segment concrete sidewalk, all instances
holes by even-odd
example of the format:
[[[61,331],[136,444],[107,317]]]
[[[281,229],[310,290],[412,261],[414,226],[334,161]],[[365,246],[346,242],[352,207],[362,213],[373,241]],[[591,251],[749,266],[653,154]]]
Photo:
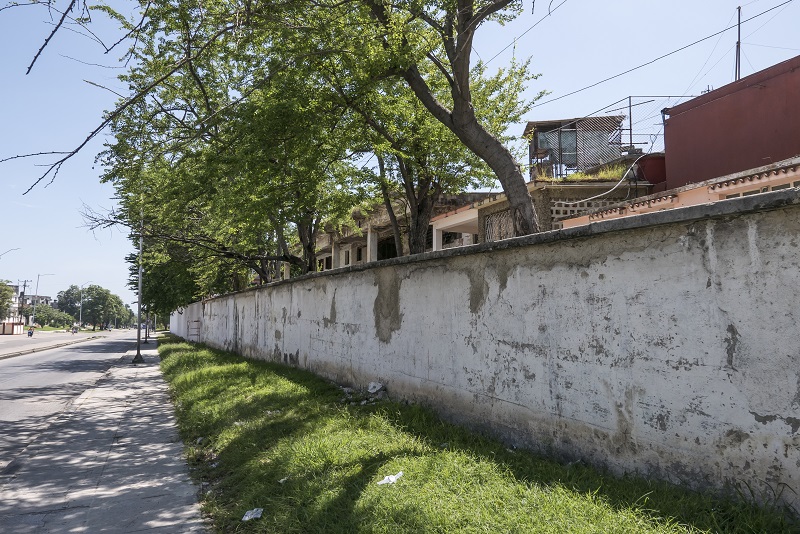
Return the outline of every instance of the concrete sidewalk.
[[[79,396],[71,406],[18,457],[0,473],[0,530],[4,533],[144,532],[173,533],[207,532],[206,526],[201,519],[196,497],[197,487],[190,481],[175,423],[173,408],[158,366],[159,359],[154,348],[142,352],[145,364],[131,365],[135,350],[126,354],[92,387]]]

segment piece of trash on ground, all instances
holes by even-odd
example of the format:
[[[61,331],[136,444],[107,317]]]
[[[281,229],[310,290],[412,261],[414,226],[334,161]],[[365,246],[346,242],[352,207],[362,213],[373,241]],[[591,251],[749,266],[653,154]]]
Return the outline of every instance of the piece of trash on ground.
[[[382,383],[378,382],[370,382],[368,385],[368,393],[372,394],[376,393],[382,389],[384,387]]]
[[[283,478],[278,481],[280,484],[284,484],[290,477],[289,478],[288,476]]]
[[[389,475],[387,476],[382,480],[377,483],[379,485],[388,484],[392,484],[396,482],[401,476],[402,478],[403,472],[401,471],[394,475]]]
[[[242,521],[248,521],[252,519],[255,519],[260,518],[263,512],[263,508],[255,508],[246,512],[242,519]]]

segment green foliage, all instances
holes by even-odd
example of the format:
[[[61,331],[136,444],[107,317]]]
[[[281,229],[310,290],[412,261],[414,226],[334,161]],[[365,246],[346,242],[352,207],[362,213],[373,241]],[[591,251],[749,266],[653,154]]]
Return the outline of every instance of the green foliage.
[[[352,209],[367,199],[404,197],[410,220],[402,222],[408,229],[412,252],[422,252],[434,203],[440,195],[494,182],[493,168],[511,169],[514,180],[523,180],[504,144],[512,141],[505,133],[533,104],[520,100],[525,84],[534,79],[527,61],[490,73],[482,63],[470,65],[472,35],[487,17],[502,21],[514,16],[520,7],[507,1],[442,3],[378,3],[371,0],[330,4],[291,2],[265,5],[168,0],[147,6],[142,21],[126,19],[107,5],[95,6],[132,33],[131,68],[120,80],[129,85],[129,96],[110,117],[113,137],[99,158],[105,169],[103,180],[115,184],[121,210],[95,224],[122,224],[130,228],[133,242],[145,235],[143,294],[148,309],[166,311],[201,297],[247,287],[253,278],[266,283],[277,278],[284,261],[306,273],[315,269],[316,239],[321,230],[346,224]],[[132,282],[138,282],[138,257],[132,260]],[[471,12],[474,20],[455,14]],[[375,170],[377,158],[387,164]]]
[[[210,485],[201,504],[219,532],[387,532],[570,532],[641,532],[664,533],[693,532],[796,532],[796,526],[780,509],[757,507],[634,477],[618,478],[579,463],[566,465],[526,451],[508,449],[500,443],[444,422],[424,408],[386,401],[370,401],[356,393],[351,399],[339,388],[304,371],[271,363],[245,360],[235,355],[163,337],[159,347],[162,370],[171,387],[181,432],[194,476]],[[265,508],[261,519],[242,524],[244,511],[257,507]],[[405,473],[394,485],[376,485],[387,474]]]
[[[24,317],[27,322],[28,319],[32,314],[33,309],[32,306],[24,304],[20,304],[18,307],[18,312],[19,316]]]
[[[82,289],[78,286],[73,284],[65,290],[58,292],[57,297],[57,304],[60,311],[70,314],[77,319],[79,315]]]
[[[71,326],[75,320],[73,316],[67,313],[58,310],[48,305],[41,305],[37,304],[35,312],[35,323],[39,325],[57,327],[61,328]]]
[[[118,295],[113,294],[108,290],[97,285],[89,285],[83,289],[83,303],[81,312],[81,316],[83,323],[92,324],[94,330],[98,327],[105,328],[114,323],[115,318],[119,321],[128,319],[130,313]]]
[[[0,320],[7,318],[9,316],[13,302],[14,291],[12,287],[7,284],[9,283],[0,281]]]

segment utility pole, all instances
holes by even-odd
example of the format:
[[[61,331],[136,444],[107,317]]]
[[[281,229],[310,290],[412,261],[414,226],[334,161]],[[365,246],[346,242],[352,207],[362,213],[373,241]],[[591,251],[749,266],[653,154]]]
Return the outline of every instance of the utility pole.
[[[738,16],[738,23],[737,31],[738,33],[736,47],[735,76],[735,80],[738,81],[741,75],[741,57],[740,59],[741,51],[741,6],[737,6]]]
[[[21,317],[20,311],[20,307],[24,304],[24,298],[26,291],[27,287],[27,283],[32,282],[32,280],[18,280],[18,286],[22,285],[23,290],[19,293],[17,305],[17,318]]]

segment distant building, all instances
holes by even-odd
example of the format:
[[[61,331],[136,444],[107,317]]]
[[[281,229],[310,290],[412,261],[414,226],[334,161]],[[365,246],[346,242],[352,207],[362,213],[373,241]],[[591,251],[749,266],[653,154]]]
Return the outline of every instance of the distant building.
[[[317,238],[317,254],[318,270],[325,270],[393,258],[397,255],[392,226],[387,209],[381,204],[377,204],[371,213],[354,212],[352,225],[345,226],[338,230],[329,228]],[[469,193],[442,195],[432,211],[434,216],[447,212],[465,204],[477,202],[490,196],[490,193]],[[406,230],[405,221],[407,217],[405,203],[399,200],[393,207],[399,222],[401,233],[404,237],[403,241],[404,253],[408,254],[408,241],[405,237]],[[433,249],[434,245],[433,231],[429,229],[427,250]]]

